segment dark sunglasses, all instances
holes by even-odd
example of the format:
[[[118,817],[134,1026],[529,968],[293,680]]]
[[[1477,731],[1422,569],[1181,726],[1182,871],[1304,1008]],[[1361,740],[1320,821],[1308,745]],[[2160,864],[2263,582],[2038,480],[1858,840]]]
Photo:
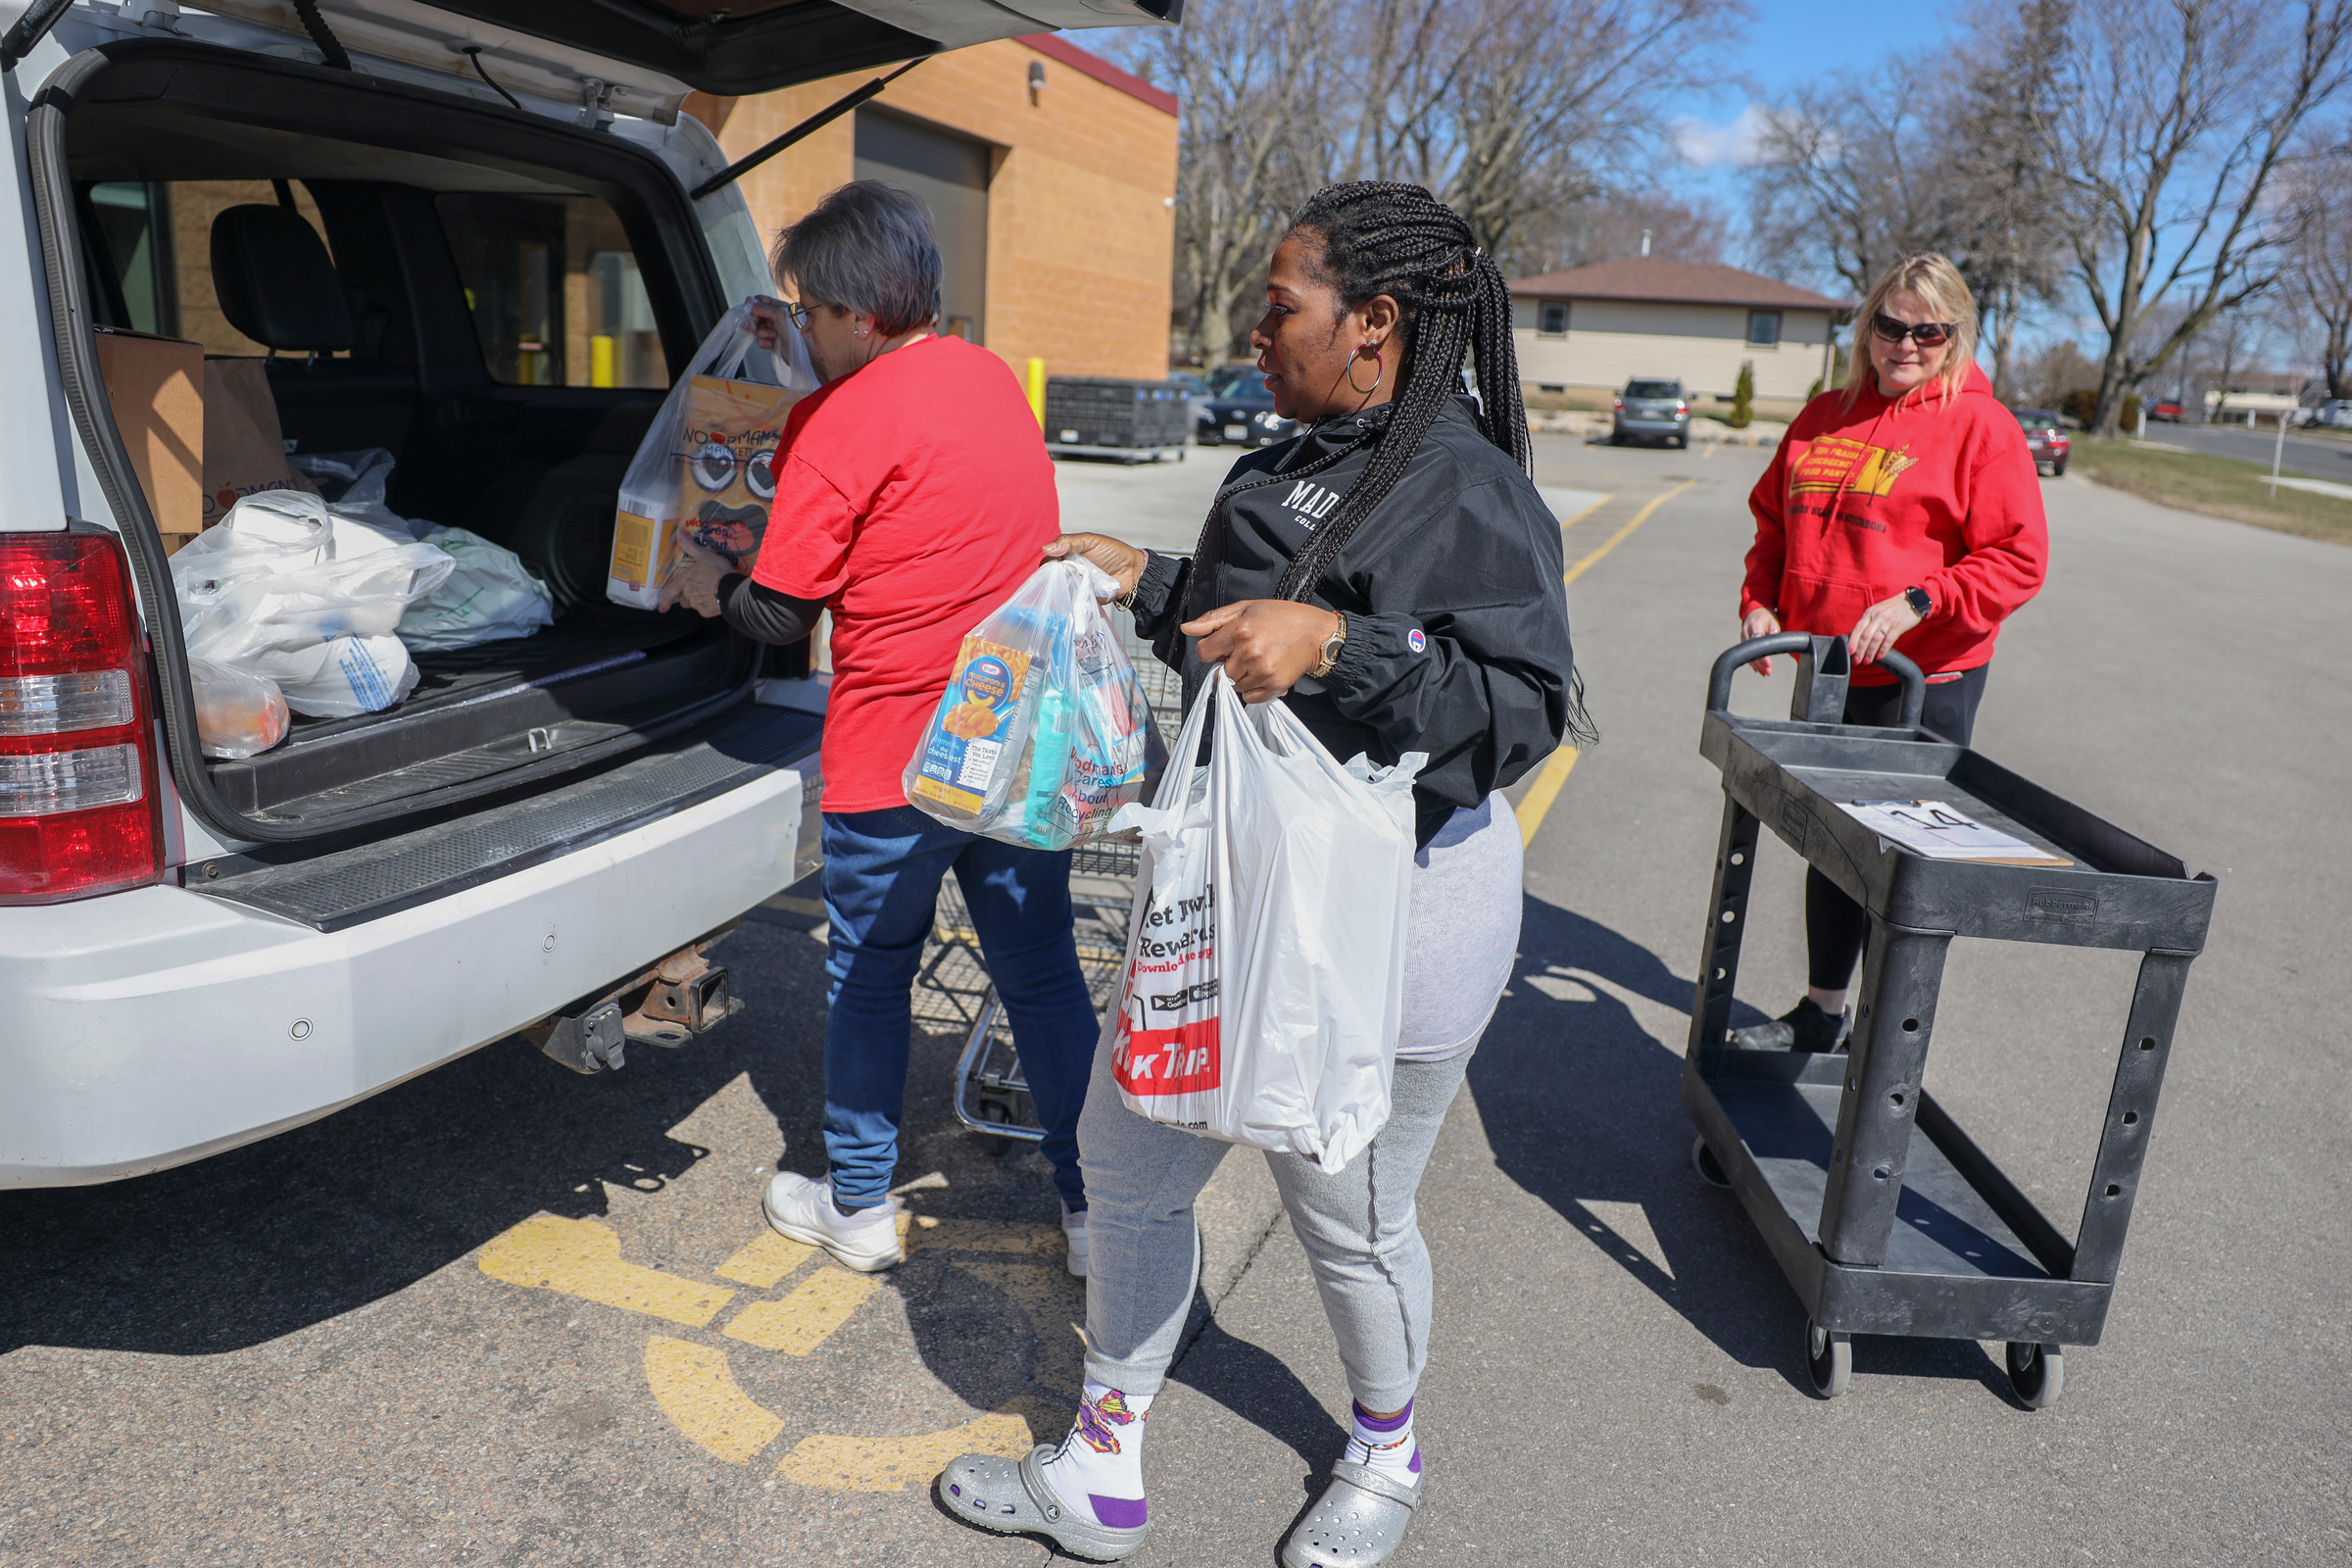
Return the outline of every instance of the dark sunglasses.
[[[1872,325],[1877,337],[1891,343],[1900,343],[1907,335],[1922,348],[1939,347],[1949,340],[1955,331],[1954,324],[1937,322],[1905,323],[1882,313],[1874,314]]]

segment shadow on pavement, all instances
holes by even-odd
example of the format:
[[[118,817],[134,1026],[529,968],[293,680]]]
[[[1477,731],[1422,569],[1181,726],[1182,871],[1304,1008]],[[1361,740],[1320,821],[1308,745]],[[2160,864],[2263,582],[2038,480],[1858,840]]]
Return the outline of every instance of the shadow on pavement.
[[[1499,1170],[1550,1206],[1573,1228],[1739,1363],[1780,1371],[1794,1388],[1810,1393],[1801,1353],[1804,1314],[1733,1196],[1702,1186],[1689,1161],[1694,1131],[1680,1103],[1681,1041],[1662,1047],[1616,993],[1627,992],[1688,1015],[1694,984],[1647,950],[1592,919],[1530,896],[1525,899],[1518,972],[1469,1068],[1468,1083]],[[1865,1337],[1855,1343],[1856,1371],[1977,1380],[2008,1396],[2007,1375],[1973,1342]],[[1592,1203],[1640,1205],[1664,1264],[1616,1229]],[[1764,1015],[1741,1004],[1734,1026],[1760,1021]]]
[[[622,1070],[579,1078],[515,1037],[493,1044],[318,1122],[172,1171],[95,1187],[0,1192],[8,1266],[0,1276],[0,1354],[31,1345],[185,1356],[242,1351],[397,1295],[535,1214],[604,1218],[610,1211],[605,1185],[656,1192],[689,1174],[711,1151],[666,1135],[740,1074],[789,1134],[788,1166],[821,1177],[822,948],[797,932],[749,923],[718,951],[751,1009],[679,1051],[632,1048]],[[916,1034],[901,1179],[942,1168],[949,1189],[923,1195],[923,1211],[948,1217],[1047,1222],[1058,1212],[1042,1160],[1023,1152],[999,1162],[954,1127],[945,1093],[958,1041]],[[918,1355],[941,1380],[979,1410],[1046,1390],[1032,1379],[1022,1348],[1035,1339],[1017,1304],[994,1292],[942,1293],[947,1260],[920,1253],[887,1281],[906,1298]],[[657,1255],[666,1242],[632,1242],[628,1261],[701,1275],[703,1266]],[[758,1233],[757,1177],[735,1173],[748,1238]]]

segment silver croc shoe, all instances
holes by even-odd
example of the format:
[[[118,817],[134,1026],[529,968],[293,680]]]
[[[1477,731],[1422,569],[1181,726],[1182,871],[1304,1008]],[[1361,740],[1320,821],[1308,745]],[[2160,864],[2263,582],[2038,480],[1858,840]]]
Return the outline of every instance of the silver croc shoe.
[[[1368,1466],[1343,1462],[1335,1465],[1333,1481],[1308,1516],[1296,1527],[1284,1544],[1279,1558],[1285,1568],[1363,1568],[1386,1561],[1397,1548],[1421,1497],[1421,1484],[1407,1486]]]
[[[966,1454],[950,1463],[935,1483],[942,1502],[959,1519],[995,1533],[1044,1535],[1064,1551],[1091,1561],[1119,1561],[1139,1549],[1150,1531],[1150,1524],[1126,1529],[1093,1524],[1065,1506],[1039,1467],[1056,1449],[1043,1444],[1018,1462],[999,1455]]]

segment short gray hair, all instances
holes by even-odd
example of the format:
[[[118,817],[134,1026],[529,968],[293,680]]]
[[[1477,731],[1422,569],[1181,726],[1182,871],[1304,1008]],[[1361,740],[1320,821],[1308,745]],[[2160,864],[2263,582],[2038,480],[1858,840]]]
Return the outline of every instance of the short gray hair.
[[[889,337],[938,320],[942,310],[942,262],[927,207],[910,192],[875,179],[859,179],[840,186],[778,235],[771,262],[777,279],[791,278],[802,305],[832,305],[874,317],[877,330]]]

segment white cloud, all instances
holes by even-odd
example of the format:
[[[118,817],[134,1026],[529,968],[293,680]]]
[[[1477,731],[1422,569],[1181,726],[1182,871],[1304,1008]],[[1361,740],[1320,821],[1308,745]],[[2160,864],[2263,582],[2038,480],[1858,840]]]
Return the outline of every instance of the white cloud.
[[[1759,140],[1767,122],[1765,107],[1750,101],[1732,121],[1717,122],[1687,116],[1674,122],[1673,137],[1676,150],[1687,163],[1701,169],[1750,166],[1757,160]]]

